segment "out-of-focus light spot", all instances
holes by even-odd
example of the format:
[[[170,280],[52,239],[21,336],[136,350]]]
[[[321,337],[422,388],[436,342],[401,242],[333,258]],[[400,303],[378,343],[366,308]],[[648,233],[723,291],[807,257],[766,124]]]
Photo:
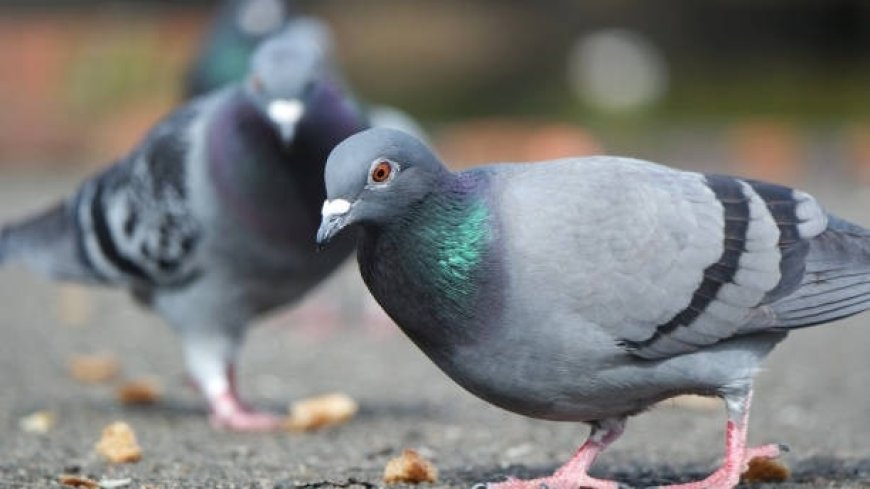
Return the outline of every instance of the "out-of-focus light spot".
[[[286,15],[284,4],[279,0],[249,0],[243,4],[238,12],[238,25],[241,31],[253,36],[264,35],[279,28],[283,21]]]
[[[602,111],[613,112],[627,112],[641,109],[658,101],[666,92],[669,79],[666,61],[660,52],[651,41],[638,33],[622,29],[609,29],[595,32],[579,39],[570,52],[568,62],[568,76],[572,87],[583,102]]]
[[[737,123],[730,131],[730,143],[737,174],[762,180],[792,185],[800,184],[804,176],[804,158],[805,154],[799,130],[789,122],[772,119],[749,119]]]

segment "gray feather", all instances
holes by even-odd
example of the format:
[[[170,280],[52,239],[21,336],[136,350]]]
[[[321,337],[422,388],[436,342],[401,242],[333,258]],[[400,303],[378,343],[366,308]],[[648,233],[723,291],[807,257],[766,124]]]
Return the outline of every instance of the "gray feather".
[[[795,191],[787,187],[751,180],[746,180],[764,200],[770,213],[778,227],[780,234],[778,245],[781,253],[780,268],[781,278],[776,287],[766,293],[763,303],[773,302],[787,295],[796,289],[802,281],[805,269],[805,262],[809,247],[806,234],[802,236],[799,227],[802,221],[797,216],[797,207],[802,202],[795,198]]]
[[[828,227],[823,233],[809,241],[806,259],[806,270],[798,289],[788,296],[771,304],[778,326],[792,328],[814,325],[853,315],[870,307],[870,231],[836,217],[829,216]]]

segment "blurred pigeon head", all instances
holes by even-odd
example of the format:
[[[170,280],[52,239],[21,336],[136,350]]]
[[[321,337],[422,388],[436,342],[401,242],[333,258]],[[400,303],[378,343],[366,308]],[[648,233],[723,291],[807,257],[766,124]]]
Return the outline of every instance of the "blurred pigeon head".
[[[252,57],[250,74],[245,84],[246,90],[255,103],[274,124],[283,141],[289,144],[293,140],[299,123],[305,115],[307,106],[317,93],[328,73],[332,48],[330,31],[323,23],[312,18],[303,17],[290,22],[285,29],[270,37],[259,46]]]

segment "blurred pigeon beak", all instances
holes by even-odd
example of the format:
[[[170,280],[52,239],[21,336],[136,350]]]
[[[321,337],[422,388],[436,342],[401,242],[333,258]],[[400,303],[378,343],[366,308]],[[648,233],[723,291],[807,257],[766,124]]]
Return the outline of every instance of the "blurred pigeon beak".
[[[318,249],[322,249],[346,224],[346,218],[351,208],[351,203],[343,199],[325,200],[322,209],[322,221],[317,233],[316,241]]]
[[[267,108],[267,113],[270,119],[274,122],[278,129],[280,137],[285,144],[289,144],[293,139],[295,135],[297,126],[304,113],[304,105],[300,100],[296,99],[287,100],[285,99],[278,99],[270,103]]]

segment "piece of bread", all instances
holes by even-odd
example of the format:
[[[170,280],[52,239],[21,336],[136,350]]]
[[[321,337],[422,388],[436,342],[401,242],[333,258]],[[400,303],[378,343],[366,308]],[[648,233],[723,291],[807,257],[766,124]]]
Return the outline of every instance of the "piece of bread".
[[[127,463],[138,462],[141,458],[141,449],[138,444],[135,434],[132,428],[125,422],[118,421],[109,425],[103,430],[101,438],[95,448],[98,453],[111,463]]]
[[[385,483],[390,484],[402,483],[415,484],[426,482],[436,482],[438,477],[438,470],[432,463],[422,457],[415,450],[405,449],[401,456],[391,459],[387,464],[384,471],[383,479]]]

